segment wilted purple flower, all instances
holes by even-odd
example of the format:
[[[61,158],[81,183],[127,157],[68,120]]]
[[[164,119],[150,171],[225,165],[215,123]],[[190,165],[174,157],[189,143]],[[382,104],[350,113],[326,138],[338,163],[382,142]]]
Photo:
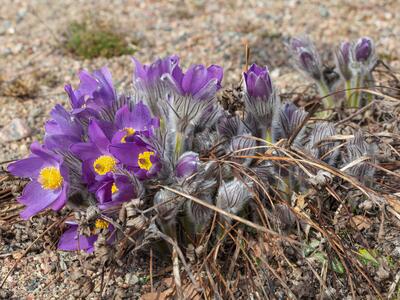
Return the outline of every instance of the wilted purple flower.
[[[179,158],[176,164],[175,171],[176,176],[180,178],[185,178],[190,176],[196,172],[197,172],[198,167],[200,162],[198,153],[192,152],[184,152]]]
[[[106,132],[111,130],[108,128],[109,124],[92,119],[89,123],[88,128],[88,133],[89,141],[85,143],[77,143],[71,146],[70,150],[82,161],[82,169],[84,182],[90,185],[94,183],[96,176],[99,180],[103,176],[110,172],[113,172],[119,161],[109,152],[110,140],[110,136],[108,132]]]
[[[98,201],[99,202],[97,206],[102,210],[115,206],[132,199],[136,196],[136,192],[131,179],[127,176],[122,174],[117,174],[107,173],[102,180],[95,183],[90,189],[90,191],[95,193]]]
[[[31,150],[32,154],[28,158],[20,160],[9,165],[8,169],[13,175],[28,178],[32,180],[25,188],[22,194],[18,199],[19,202],[26,205],[25,210],[20,213],[22,218],[27,219],[45,209],[50,208],[56,211],[60,210],[65,204],[67,200],[67,195],[69,187],[68,180],[68,172],[61,157],[53,153],[35,141],[31,146]]]
[[[115,118],[115,126],[118,131],[113,137],[112,142],[115,143],[126,142],[126,138],[135,134],[136,133],[140,133],[150,137],[153,133],[153,127],[159,127],[159,118],[152,118],[151,113],[147,106],[141,101],[134,105],[132,110],[129,109],[128,105],[125,105],[119,109],[116,113]]]
[[[289,49],[292,55],[295,66],[302,72],[316,81],[320,81],[323,80],[322,64],[319,55],[310,39],[307,37],[302,37],[298,38],[293,38],[290,40]]]
[[[350,68],[351,48],[352,47],[350,42],[344,42],[336,49],[335,54],[335,59],[337,68],[340,74],[343,78],[345,81],[349,81],[352,77],[352,72]]]
[[[303,108],[299,108],[291,102],[286,102],[280,106],[278,112],[275,116],[272,129],[273,141],[276,142],[282,139],[289,139],[303,122],[307,116],[307,112],[305,112]],[[304,128],[297,134],[296,141],[300,141],[303,137]]]
[[[245,83],[246,93],[251,97],[269,99],[273,93],[273,89],[271,80],[268,69],[267,67],[263,68],[255,64],[253,64],[248,71],[243,73]]]
[[[153,177],[156,175],[161,168],[161,164],[159,156],[157,152],[151,146],[146,143],[138,136],[133,136],[128,138],[125,143],[121,143],[110,145],[109,150],[115,158],[116,157],[122,163],[126,166],[131,168],[136,176],[141,180]]]
[[[359,39],[355,45],[354,50],[355,57],[356,61],[361,62],[365,62],[371,59],[371,58],[374,54],[374,45],[372,39],[368,37],[363,37]]]
[[[50,114],[51,114],[52,119],[46,122],[45,127],[46,132],[45,136],[44,143],[47,148],[51,150],[57,149],[62,150],[69,150],[69,147],[73,144],[82,141],[83,129],[81,124],[77,122],[77,120],[60,105],[58,103],[53,109]]]

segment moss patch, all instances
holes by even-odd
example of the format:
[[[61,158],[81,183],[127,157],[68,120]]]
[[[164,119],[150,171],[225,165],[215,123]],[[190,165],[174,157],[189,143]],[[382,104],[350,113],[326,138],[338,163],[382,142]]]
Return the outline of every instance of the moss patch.
[[[121,33],[114,29],[111,25],[91,20],[93,21],[74,22],[69,25],[66,35],[66,39],[65,46],[67,51],[81,58],[88,59],[99,57],[105,57],[107,58],[129,54],[133,54],[135,50],[132,44],[135,44],[127,41],[126,37]]]

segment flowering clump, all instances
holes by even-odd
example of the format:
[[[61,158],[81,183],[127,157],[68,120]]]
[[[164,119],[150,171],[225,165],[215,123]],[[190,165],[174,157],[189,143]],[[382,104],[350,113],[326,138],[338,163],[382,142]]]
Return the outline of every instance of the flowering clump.
[[[279,156],[284,154],[271,144],[290,139],[295,147],[315,158],[332,166],[338,165],[338,153],[335,142],[323,143],[335,135],[335,127],[329,123],[316,123],[311,131],[306,128],[308,113],[291,102],[281,103],[267,68],[253,64],[243,75],[244,118],[229,114],[217,102],[217,93],[222,86],[223,70],[218,66],[191,65],[185,72],[180,66],[178,56],[169,56],[146,65],[134,59],[135,68],[133,83],[134,91],[129,95],[121,94],[115,89],[110,72],[106,67],[92,73],[81,70],[79,86],[75,89],[70,85],[64,86],[70,100],[70,110],[56,104],[45,126],[44,144],[32,143],[30,156],[9,165],[8,170],[14,175],[31,179],[18,200],[26,206],[21,215],[25,220],[49,208],[58,212],[67,205],[76,213],[65,222],[66,229],[59,242],[59,249],[94,251],[99,243],[116,243],[127,234],[125,229],[132,227],[140,230],[143,226],[154,227],[175,239],[179,238],[178,230],[183,228],[188,236],[194,240],[210,223],[213,215],[211,208],[192,201],[190,197],[200,198],[209,206],[213,206],[230,214],[241,214],[254,197],[268,202],[267,188],[273,183],[290,196],[305,174],[296,167],[281,168],[258,158],[267,151],[270,155]],[[323,77],[320,60],[309,40],[293,39],[292,45],[298,68],[315,80],[325,89],[327,85]],[[350,80],[353,74],[349,65],[354,59],[363,66],[371,66],[372,45],[362,41],[350,49],[346,43],[338,53],[342,76]],[[349,145],[346,162],[371,153],[360,132]],[[351,167],[348,172],[360,178],[366,174],[365,167]],[[225,215],[220,218],[221,224],[227,224],[232,220]],[[244,167],[251,176],[246,177],[237,170]],[[229,164],[220,165],[225,157],[231,157]],[[150,219],[149,212],[157,214]]]

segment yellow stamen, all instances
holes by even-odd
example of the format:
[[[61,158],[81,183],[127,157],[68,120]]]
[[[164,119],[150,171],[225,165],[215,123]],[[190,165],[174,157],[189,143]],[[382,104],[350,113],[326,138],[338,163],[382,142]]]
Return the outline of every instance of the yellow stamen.
[[[100,219],[96,219],[95,224],[96,229],[107,229],[109,224],[107,221]]]
[[[146,151],[144,152],[139,154],[138,159],[138,164],[141,169],[150,170],[153,164],[152,163],[150,159],[151,156],[154,155],[154,152]]]
[[[54,167],[46,167],[42,169],[41,170],[39,176],[38,181],[41,185],[43,189],[50,190],[54,190],[58,189],[62,186],[63,180],[63,178],[58,168]]]
[[[126,143],[126,138],[135,134],[136,131],[134,131],[136,130],[130,127],[126,127],[125,129],[124,127],[124,131],[127,133],[121,138],[121,143]]]
[[[118,188],[115,183],[113,183],[111,189],[112,194],[116,193],[117,191],[118,193]]]
[[[111,156],[106,155],[102,155],[95,160],[93,164],[94,169],[98,175],[104,175],[109,172],[114,170],[116,164],[116,160]]]

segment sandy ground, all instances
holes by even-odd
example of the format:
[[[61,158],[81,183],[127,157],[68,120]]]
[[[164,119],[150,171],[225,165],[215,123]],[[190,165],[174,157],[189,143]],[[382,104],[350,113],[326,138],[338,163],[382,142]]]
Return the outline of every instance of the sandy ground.
[[[78,60],[63,50],[63,34],[70,22],[94,15],[116,25],[131,39],[138,41],[136,58],[147,63],[157,58],[170,54],[180,54],[183,65],[188,67],[191,63],[220,64],[225,68],[225,87],[238,81],[244,62],[244,44],[248,43],[251,50],[251,62],[268,65],[272,71],[274,81],[283,90],[306,84],[288,63],[285,43],[290,37],[305,33],[310,35],[325,58],[330,58],[335,45],[344,40],[352,40],[367,34],[375,40],[378,54],[396,68],[400,69],[400,1],[346,1],[294,1],[147,1],[121,0],[71,1],[45,1],[1,0],[0,9],[0,136],[16,118],[22,119],[22,128],[30,133],[18,140],[18,133],[13,133],[9,141],[0,141],[0,162],[25,156],[32,141],[40,138],[47,115],[55,103],[66,103],[67,98],[63,90],[65,83],[77,84],[76,73],[83,68],[91,70],[106,65],[111,69],[115,81],[122,89],[129,89],[132,71],[132,65],[128,55],[109,59]],[[47,299],[60,297],[67,288],[65,284],[69,272],[57,272],[77,263],[79,256],[63,253],[53,253],[51,240],[39,242],[38,249],[23,258],[18,267],[7,280],[5,287],[19,297],[30,295],[30,299],[46,297]],[[36,232],[27,235],[24,229],[28,224],[18,221],[12,228],[8,241],[17,240],[13,245],[4,243],[6,234],[1,234],[0,239],[0,278],[4,276],[23,249],[44,230],[46,223],[55,216],[49,216],[39,222]],[[21,82],[29,92],[27,96],[10,96]],[[120,284],[130,283],[130,277]]]

